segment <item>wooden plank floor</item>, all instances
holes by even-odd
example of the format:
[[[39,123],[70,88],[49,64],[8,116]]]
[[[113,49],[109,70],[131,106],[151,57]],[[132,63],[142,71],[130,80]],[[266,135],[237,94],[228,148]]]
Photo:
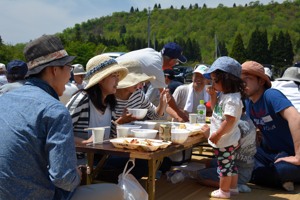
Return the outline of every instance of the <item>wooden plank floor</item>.
[[[210,198],[208,194],[216,188],[208,187],[199,184],[196,180],[190,179],[186,179],[182,182],[174,184],[168,181],[166,175],[162,175],[161,178],[156,181],[156,200],[197,200],[201,199],[206,200],[204,199],[216,200],[216,198]],[[230,199],[237,200],[261,200],[259,199],[266,200],[300,200],[300,185],[295,185],[295,191],[290,193],[280,189],[269,188],[257,186],[258,185],[249,184],[249,186],[253,191],[249,193],[241,193],[236,196],[234,196]],[[203,157],[193,156],[193,161],[198,161],[200,162]]]
[[[209,187],[203,186],[198,183],[194,180],[190,179],[186,179],[182,182],[174,184],[167,181],[166,176],[162,176],[156,183],[156,200],[197,200],[201,199],[206,200],[204,199],[216,200],[216,198],[210,198],[209,193],[216,189]],[[285,192],[284,190],[276,189],[261,187],[254,185],[248,184],[253,190],[249,193],[241,193],[236,196],[234,196],[230,199],[237,200],[261,200],[259,199],[268,200],[300,200],[300,185],[296,185],[296,190],[292,193]]]

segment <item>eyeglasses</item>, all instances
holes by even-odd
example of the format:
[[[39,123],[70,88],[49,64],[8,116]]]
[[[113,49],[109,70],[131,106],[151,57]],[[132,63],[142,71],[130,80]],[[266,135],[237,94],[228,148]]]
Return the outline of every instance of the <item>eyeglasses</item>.
[[[74,69],[74,66],[70,65],[66,64],[68,65],[64,65],[68,67],[69,67],[71,73]]]

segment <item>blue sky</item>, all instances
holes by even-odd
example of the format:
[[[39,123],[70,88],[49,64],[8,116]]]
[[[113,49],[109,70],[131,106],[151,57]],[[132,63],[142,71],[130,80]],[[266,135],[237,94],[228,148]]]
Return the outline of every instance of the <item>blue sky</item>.
[[[187,1],[169,0],[158,1],[152,0],[0,0],[0,35],[5,44],[9,44],[24,43],[36,38],[44,34],[52,34],[60,32],[69,27],[73,27],[77,23],[79,24],[89,19],[98,18],[102,16],[110,15],[114,12],[124,11],[129,12],[131,7],[138,8],[141,10],[148,7],[153,8],[154,5],[159,3],[162,8],[169,8],[172,4],[174,8],[179,8],[183,5],[187,8],[190,4],[194,5],[196,2],[201,7],[204,3],[209,7],[217,7],[220,3],[231,8],[234,3],[237,5],[244,5],[252,0],[192,0]],[[260,0],[260,3],[267,4],[272,0]],[[281,3],[285,0],[274,0],[276,2]]]

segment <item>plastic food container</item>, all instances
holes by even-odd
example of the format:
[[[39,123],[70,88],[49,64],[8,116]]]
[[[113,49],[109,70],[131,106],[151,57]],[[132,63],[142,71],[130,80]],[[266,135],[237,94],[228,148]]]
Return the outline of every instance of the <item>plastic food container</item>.
[[[134,137],[139,138],[155,139],[157,135],[158,131],[159,130],[149,129],[132,129],[131,131],[134,135]]]
[[[189,136],[190,132],[189,130],[183,129],[178,129],[174,128],[176,129],[171,129],[171,141],[174,143],[181,144],[185,142]]]
[[[145,121],[135,121],[134,124],[137,125],[143,126],[140,128],[145,129],[155,129],[157,122]]]
[[[138,119],[142,119],[146,116],[148,109],[133,109],[129,108],[127,109],[129,113],[136,117]]]

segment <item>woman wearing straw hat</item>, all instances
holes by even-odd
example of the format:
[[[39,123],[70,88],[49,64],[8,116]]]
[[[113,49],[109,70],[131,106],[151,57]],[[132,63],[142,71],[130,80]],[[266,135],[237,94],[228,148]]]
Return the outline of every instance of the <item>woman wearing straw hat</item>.
[[[86,128],[104,126],[111,126],[111,111],[115,109],[116,103],[116,99],[114,95],[116,93],[118,82],[126,76],[128,72],[127,68],[119,65],[116,60],[104,55],[99,55],[90,59],[87,64],[87,73],[84,79],[88,80],[88,83],[83,90],[74,95],[68,103],[67,106],[72,117],[73,126],[75,138],[75,142],[80,143],[88,143],[92,141],[90,133],[85,130]],[[110,130],[106,128],[104,139],[108,139],[110,136]]]
[[[149,109],[146,116],[151,119],[157,119],[161,116],[163,116],[167,105],[167,101],[164,97],[165,93],[167,100],[171,98],[169,93],[165,89],[160,95],[159,105],[157,107],[152,104],[141,89],[139,89],[141,84],[146,81],[154,80],[156,78],[153,76],[149,76],[142,72],[141,63],[135,60],[119,62],[119,64],[127,68],[129,72],[125,78],[118,83],[116,95],[117,103],[114,111],[112,111],[113,120],[118,124],[122,124],[130,122],[136,120],[136,118],[130,114],[125,113],[127,108],[144,108]],[[113,176],[120,173],[124,168],[128,160],[128,157],[110,156],[105,165],[103,169],[106,170],[106,174],[111,173],[107,179],[107,181],[117,181],[117,177]],[[135,178],[139,179],[147,174],[148,170],[148,161],[140,159],[135,159],[135,166],[131,172],[135,177]],[[116,137],[115,122],[112,126],[112,131],[113,137]],[[167,167],[168,160],[167,162],[166,160],[164,166]],[[104,176],[101,176],[102,180],[106,180]]]
[[[137,61],[126,61],[119,63],[128,69],[129,73],[123,80],[119,82],[116,93],[117,103],[116,107],[112,114],[113,116],[113,120],[120,124],[127,123],[136,120],[136,119],[128,114],[124,113],[124,109],[131,108],[139,108],[148,109],[147,114],[147,118],[152,119],[158,119],[163,116],[167,105],[167,102],[164,97],[165,93],[170,99],[170,94],[165,89],[160,95],[159,104],[157,107],[151,103],[144,93],[140,88],[141,84],[147,81],[153,80],[156,78],[153,76],[149,76],[142,72],[141,64]]]

